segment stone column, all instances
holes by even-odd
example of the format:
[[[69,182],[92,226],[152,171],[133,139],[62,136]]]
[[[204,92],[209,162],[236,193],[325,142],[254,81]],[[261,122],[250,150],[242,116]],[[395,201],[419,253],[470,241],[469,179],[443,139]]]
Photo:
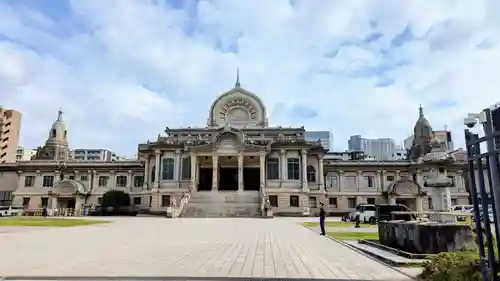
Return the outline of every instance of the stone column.
[[[318,163],[318,173],[319,179],[320,191],[326,191],[324,180],[324,162],[322,157],[320,157]]]
[[[213,155],[212,157],[213,163],[213,167],[212,184],[212,192],[218,191],[218,169],[219,171],[218,162],[218,155]]]
[[[17,191],[21,191],[24,187],[25,189],[25,179],[26,177],[23,171],[19,171],[18,170],[19,178],[17,186]],[[34,183],[33,182],[33,187],[36,187],[36,179]],[[28,187],[31,188],[33,188],[32,187]]]
[[[344,176],[344,172],[343,170],[339,170],[338,175],[338,186],[337,190],[338,192],[342,192],[343,182]]]
[[[303,192],[307,192],[309,191],[308,187],[307,176],[307,151],[308,150],[304,149],[301,151],[302,161],[301,159],[302,169],[302,190]]]
[[[180,172],[181,162],[181,157],[180,151],[176,150],[175,152],[174,163],[174,176],[173,180],[176,181],[177,181],[177,185],[179,185],[178,181],[179,181],[181,177],[180,176],[181,170]]]
[[[244,156],[242,152],[240,152],[238,156],[238,191],[243,191],[244,189],[243,168],[244,170],[243,164]]]
[[[265,168],[266,153],[264,152],[260,152],[259,156],[260,158],[260,188],[263,189],[265,188]]]
[[[33,187],[37,188],[41,188],[43,184],[43,178],[42,174],[40,170],[38,170],[37,169],[36,174]],[[22,183],[23,187],[24,185],[24,180]]]
[[[280,180],[281,178],[280,184],[282,189],[284,187],[284,183],[287,179],[287,174],[286,167],[287,163],[286,157],[286,153],[285,149],[281,149],[280,152]]]
[[[133,184],[133,174],[131,170],[129,170],[127,176],[127,186],[126,186],[129,191],[132,192]]]
[[[417,182],[422,188],[424,187],[424,183],[423,176],[421,170],[417,170],[416,177]]]
[[[160,150],[156,150],[155,153],[155,180],[152,187],[159,188],[160,176],[160,164],[161,152]]]
[[[98,188],[99,186],[99,175],[97,171],[95,170],[94,169],[91,173],[92,177],[92,181],[91,188],[94,189]]]
[[[420,218],[422,211],[423,213],[423,201],[424,197],[420,195],[417,195],[416,200],[416,211],[420,214],[418,215]]]
[[[191,179],[191,192],[195,192],[197,188],[196,188],[197,164],[197,158],[195,153],[191,153],[190,156],[191,161],[190,159]]]
[[[58,208],[58,200],[57,195],[52,195],[51,200],[51,208],[53,211],[53,215],[55,212]]]
[[[376,172],[374,183],[374,187],[375,187],[377,191],[381,191],[382,183],[382,171],[378,170]]]
[[[145,165],[144,178],[143,189],[146,190],[149,188],[150,169],[150,165],[149,165],[150,160],[149,156],[150,155],[146,156]]]
[[[397,181],[401,179],[400,171],[398,169],[396,172],[395,181]]]
[[[357,171],[356,174],[356,180],[357,190],[359,191],[361,189],[362,175],[362,171]]]
[[[78,194],[75,198],[75,216],[79,216],[81,215],[81,211],[84,203],[84,199],[79,195]]]

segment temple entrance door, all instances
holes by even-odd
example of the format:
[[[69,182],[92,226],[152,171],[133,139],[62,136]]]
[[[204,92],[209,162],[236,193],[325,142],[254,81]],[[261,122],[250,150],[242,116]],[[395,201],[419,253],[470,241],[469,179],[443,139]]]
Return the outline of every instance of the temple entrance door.
[[[212,181],[213,169],[211,168],[200,168],[199,171],[199,180],[198,191],[211,191],[212,189]]]
[[[238,189],[238,168],[220,168],[219,173],[219,191],[237,191]]]
[[[244,168],[243,172],[244,186],[244,190],[251,191],[256,191],[260,190],[260,168]]]

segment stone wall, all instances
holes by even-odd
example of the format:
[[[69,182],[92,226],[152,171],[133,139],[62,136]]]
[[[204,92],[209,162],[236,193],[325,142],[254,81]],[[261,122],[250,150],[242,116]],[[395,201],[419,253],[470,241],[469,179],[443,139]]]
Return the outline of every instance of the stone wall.
[[[476,247],[473,234],[472,229],[469,225],[411,221],[384,221],[378,223],[379,238],[379,242],[383,245],[398,249],[406,252],[422,254],[434,254],[442,252],[448,252],[474,248]]]

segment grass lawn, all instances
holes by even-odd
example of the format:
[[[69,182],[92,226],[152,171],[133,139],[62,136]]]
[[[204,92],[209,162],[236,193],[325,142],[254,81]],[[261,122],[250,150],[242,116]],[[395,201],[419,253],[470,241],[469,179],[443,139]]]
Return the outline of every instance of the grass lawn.
[[[334,238],[341,240],[355,240],[370,239],[374,240],[379,238],[377,232],[374,233],[370,232],[348,232],[340,231],[338,232],[328,232],[328,235]]]
[[[50,218],[36,217],[4,217],[0,219],[0,227],[5,226],[33,226],[56,227],[63,227],[80,226],[98,224],[108,223],[110,221],[101,220],[79,219]]]
[[[350,227],[354,228],[355,224],[354,222],[334,221],[326,221],[325,224],[326,227]],[[321,223],[317,222],[304,222],[304,226],[309,227],[319,227]],[[373,225],[360,223],[360,227],[363,228],[370,227],[374,227],[377,225]]]

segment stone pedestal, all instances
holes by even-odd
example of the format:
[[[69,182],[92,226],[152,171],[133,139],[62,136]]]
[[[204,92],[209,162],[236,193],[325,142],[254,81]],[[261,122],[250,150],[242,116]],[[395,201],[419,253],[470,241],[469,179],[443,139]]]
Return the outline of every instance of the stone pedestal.
[[[383,245],[387,246],[411,253],[422,254],[436,254],[442,252],[458,251],[466,249],[471,249],[476,247],[473,232],[471,227],[466,225],[451,223],[419,222],[415,221],[404,222],[406,221],[382,221],[378,223],[379,238],[379,242]]]

